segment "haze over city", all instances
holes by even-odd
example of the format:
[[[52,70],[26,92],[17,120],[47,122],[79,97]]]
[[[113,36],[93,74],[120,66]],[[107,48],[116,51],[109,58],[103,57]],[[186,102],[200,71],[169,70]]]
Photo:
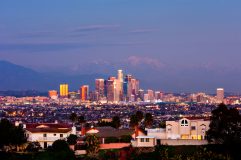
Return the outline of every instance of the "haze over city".
[[[0,59],[42,72],[58,73],[72,75],[100,74],[106,77],[115,74],[117,69],[122,69],[127,73],[133,74],[143,82],[143,87],[174,92],[191,92],[202,91],[215,93],[217,87],[224,87],[226,91],[239,93],[241,89],[239,82],[241,75],[241,44],[241,18],[240,1],[208,0],[201,1],[185,0],[175,0],[169,1],[155,0],[151,1],[143,0],[106,0],[102,1],[96,0],[85,1],[43,0],[36,2],[35,1],[0,1]],[[94,85],[94,79],[88,83]]]

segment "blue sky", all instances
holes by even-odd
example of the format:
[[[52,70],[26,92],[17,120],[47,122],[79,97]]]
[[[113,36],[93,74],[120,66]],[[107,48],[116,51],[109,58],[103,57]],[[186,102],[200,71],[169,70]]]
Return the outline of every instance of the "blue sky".
[[[178,90],[189,90],[188,85],[193,84],[193,89],[202,82],[192,78],[203,72],[203,79],[216,73],[223,77],[241,72],[241,0],[235,0],[121,0],[44,0],[38,1],[26,0],[22,1],[16,0],[0,1],[0,59],[9,61],[43,71],[55,70],[62,70],[75,73],[94,72],[112,73],[118,67],[125,68],[130,72],[136,72],[141,77],[143,72],[147,72],[146,68],[150,69],[150,76],[155,75],[157,81],[153,87],[165,88],[170,91],[178,87]],[[216,87],[225,86],[232,90],[237,90],[236,79],[241,77],[235,77],[221,82],[218,78],[213,77],[212,81],[202,87],[197,87],[196,90],[210,90]],[[166,82],[170,78],[174,78],[183,74],[188,79],[182,80],[185,85],[170,87],[175,84]],[[165,75],[167,80],[164,80],[162,76],[156,76],[156,75]],[[90,67],[93,63],[95,67]],[[143,70],[143,65],[147,66]],[[133,68],[128,70],[128,66]],[[112,67],[112,69],[106,69]]]

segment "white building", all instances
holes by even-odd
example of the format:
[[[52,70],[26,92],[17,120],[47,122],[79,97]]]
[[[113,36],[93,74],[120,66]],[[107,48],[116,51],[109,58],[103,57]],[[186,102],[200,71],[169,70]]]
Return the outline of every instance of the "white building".
[[[24,125],[25,130],[28,137],[28,141],[33,142],[39,142],[42,148],[47,148],[47,147],[52,145],[54,141],[61,139],[65,139],[71,134],[76,134],[76,128],[66,124],[50,123],[45,123],[41,124],[28,124]]]
[[[143,135],[136,137],[135,141],[131,142],[134,147],[153,147],[158,144],[169,145],[202,145],[207,144],[207,141],[205,140],[206,132],[209,128],[210,121],[203,118],[183,118],[177,121],[166,121],[166,128],[164,129],[160,128],[150,129],[146,129],[147,133],[146,135]]]

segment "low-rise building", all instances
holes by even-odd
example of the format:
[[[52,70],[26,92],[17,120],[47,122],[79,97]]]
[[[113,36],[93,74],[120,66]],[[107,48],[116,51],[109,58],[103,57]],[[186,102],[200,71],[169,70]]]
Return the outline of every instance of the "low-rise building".
[[[133,142],[132,140],[132,146],[137,147],[153,147],[160,144],[167,145],[202,145],[207,144],[206,137],[206,132],[208,131],[210,122],[209,120],[202,118],[183,118],[177,121],[166,121],[166,129],[162,128],[146,129],[147,133],[146,135],[137,136]]]
[[[66,139],[70,134],[74,134],[76,133],[76,129],[70,125],[66,124],[50,123],[44,123],[40,124],[28,124],[24,125],[25,130],[26,128],[26,132],[28,139],[28,141],[33,142],[39,142],[42,148],[47,148],[47,147],[52,145],[54,141],[61,139]]]

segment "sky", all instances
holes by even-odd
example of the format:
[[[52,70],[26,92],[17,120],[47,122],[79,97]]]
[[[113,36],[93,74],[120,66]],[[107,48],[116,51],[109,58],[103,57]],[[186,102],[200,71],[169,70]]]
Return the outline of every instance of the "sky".
[[[21,65],[29,67],[42,72],[55,71],[76,74],[96,73],[105,74],[114,73],[117,68],[122,68],[137,75],[146,82],[154,79],[153,88],[163,88],[167,90],[190,91],[198,90],[211,91],[216,87],[225,87],[231,91],[241,92],[241,86],[239,82],[241,69],[241,0],[235,0],[114,0],[44,0],[38,1],[26,0],[22,1],[16,0],[0,1],[0,60],[4,60]]]

